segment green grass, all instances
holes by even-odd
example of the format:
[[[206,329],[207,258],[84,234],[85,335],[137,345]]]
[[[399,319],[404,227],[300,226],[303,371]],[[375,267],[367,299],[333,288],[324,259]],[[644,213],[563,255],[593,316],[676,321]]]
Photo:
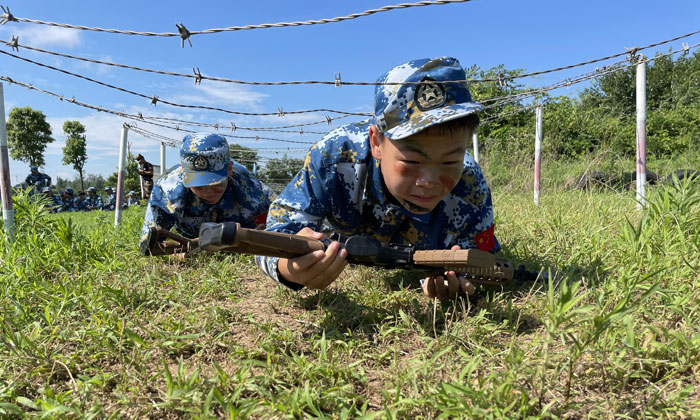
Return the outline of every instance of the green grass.
[[[16,241],[2,246],[0,270],[0,418],[481,418],[485,419],[562,418],[700,418],[700,183],[679,186],[651,188],[647,210],[639,213],[631,191],[585,193],[563,189],[543,194],[538,207],[522,188],[497,188],[494,193],[498,235],[507,256],[530,267],[552,269],[552,281],[509,286],[504,290],[482,287],[471,299],[440,303],[421,296],[414,274],[353,267],[326,291],[292,293],[260,275],[250,256],[200,255],[188,261],[141,257],[136,249],[144,210],[127,209],[121,227],[113,229],[113,212],[48,215],[39,206],[20,198],[16,205]]]

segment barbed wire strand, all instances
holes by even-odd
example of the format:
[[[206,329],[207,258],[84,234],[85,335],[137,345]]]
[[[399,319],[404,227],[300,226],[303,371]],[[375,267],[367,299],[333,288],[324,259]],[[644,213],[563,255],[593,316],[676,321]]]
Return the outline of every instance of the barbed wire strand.
[[[75,77],[112,89],[149,100],[155,106],[158,102],[175,107],[189,109],[197,109],[222,112],[228,114],[248,116],[263,116],[276,115],[283,116],[287,113],[283,111],[278,111],[278,113],[253,113],[234,111],[218,107],[214,107],[201,105],[195,105],[181,104],[161,99],[155,95],[151,96],[107,83],[63,69],[23,57],[4,51],[0,50],[0,54],[4,54],[19,60]],[[327,122],[329,117],[331,120],[352,115],[365,116],[370,115],[366,113],[352,113],[346,112],[340,117],[333,118],[328,116],[326,120],[318,122],[317,124]]]
[[[267,82],[246,81],[229,79],[220,77],[213,77],[202,75],[198,67],[193,69],[193,74],[179,73],[145,68],[103,61],[65,54],[20,44],[17,37],[13,37],[12,41],[0,41],[14,49],[23,48],[38,52],[71,59],[145,72],[195,79],[195,84],[199,84],[203,80],[207,80],[248,85],[300,85],[307,84],[338,85],[338,80],[328,81],[315,80],[297,81]],[[630,48],[623,52],[573,64],[550,69],[510,76],[502,75],[493,78],[471,79],[443,83],[465,82],[470,83],[499,82],[501,83],[516,79],[541,75],[560,71],[604,61],[662,45],[698,34],[699,30],[640,47]],[[355,82],[341,81],[341,85],[360,86],[394,85],[403,83],[391,82]],[[295,111],[285,112],[292,114],[296,113],[313,112],[345,113],[347,112],[329,109]],[[267,113],[263,115],[276,115],[276,113]],[[417,84],[422,82],[411,82]],[[410,84],[410,82],[402,84]]]
[[[195,131],[183,129],[176,126],[175,127],[151,121],[145,120],[137,115],[116,111],[106,108],[89,104],[76,100],[75,98],[67,99],[62,95],[36,87],[32,85],[18,81],[6,76],[0,76],[0,81],[4,81],[32,90],[38,91],[54,97],[62,101],[66,101],[75,105],[94,110],[99,112],[103,112],[136,121],[176,131],[181,131],[187,133],[194,133]],[[261,139],[295,144],[314,144],[314,142],[308,142],[291,140],[274,138],[252,136],[248,137],[225,134],[219,134],[225,137],[236,138],[252,138],[257,140]]]
[[[13,16],[8,9],[2,8],[6,11],[1,17],[4,23],[9,21],[20,22],[89,31],[102,32],[129,35],[167,37],[180,37],[184,47],[184,41],[189,39],[191,35],[211,34],[215,33],[259,29],[315,25],[340,22],[398,9],[405,9],[407,8],[470,2],[472,0],[428,0],[412,3],[404,3],[386,6],[344,16],[324,19],[251,25],[209,29],[198,31],[190,31],[181,23],[177,25],[178,33],[164,32],[143,32],[127,30],[109,29],[44,21],[35,19],[21,18]]]

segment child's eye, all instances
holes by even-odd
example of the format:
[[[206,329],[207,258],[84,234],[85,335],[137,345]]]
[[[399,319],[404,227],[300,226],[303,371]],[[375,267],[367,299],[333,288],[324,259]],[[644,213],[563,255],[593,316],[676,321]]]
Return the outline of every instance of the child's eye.
[[[444,162],[443,165],[449,166],[458,164],[461,162],[457,161],[447,161],[449,162]]]
[[[402,160],[403,163],[408,164],[414,165],[415,164],[419,164],[419,162],[418,161],[406,160]]]

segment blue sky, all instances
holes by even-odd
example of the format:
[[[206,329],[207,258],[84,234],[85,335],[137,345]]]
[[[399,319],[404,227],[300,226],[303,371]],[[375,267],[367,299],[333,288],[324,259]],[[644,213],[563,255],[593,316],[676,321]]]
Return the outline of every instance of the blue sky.
[[[694,0],[663,2],[643,0],[570,1],[558,0],[475,0],[463,3],[395,10],[343,22],[310,26],[262,29],[192,36],[193,47],[181,48],[179,38],[146,37],[73,30],[13,21],[0,27],[0,39],[7,40],[18,34],[20,44],[83,57],[187,74],[196,66],[204,75],[251,81],[332,80],[338,71],[344,81],[372,82],[389,68],[411,59],[452,55],[465,66],[520,68],[532,72],[567,65],[624,51],[624,47],[643,46],[700,29],[700,1]],[[4,1],[16,17],[89,26],[151,32],[176,32],[175,24],[181,22],[191,31],[224,27],[337,17],[401,2],[392,0],[316,1],[239,0],[234,2],[134,1]],[[246,86],[206,81],[196,87],[192,79],[145,73],[70,60],[21,49],[16,54],[138,92],[179,103],[211,106],[246,112],[270,112],[325,108],[356,112],[372,112],[373,88],[366,86]],[[0,55],[0,74],[87,103],[119,111],[225,125],[235,122],[238,127],[268,127],[326,120],[324,113],[261,117],[247,117],[176,108],[162,104],[152,107],[150,101]],[[73,178],[77,172],[61,163],[64,120],[79,120],[87,127],[88,150],[87,173],[108,175],[116,170],[122,118],[92,111],[19,86],[3,83],[6,115],[14,106],[29,106],[44,112],[52,126],[55,142],[47,146],[45,172],[54,177]],[[238,131],[234,134],[313,142],[330,128],[326,123],[304,128],[305,134]],[[156,164],[160,162],[158,142],[130,133],[131,150]],[[596,64],[572,70],[520,80],[528,86],[543,86],[595,69]],[[301,146],[272,141],[239,140],[240,144],[260,149],[261,156],[277,157],[288,147],[296,149]],[[11,183],[21,182],[29,172],[26,163],[12,161]],[[139,127],[173,138],[181,138],[184,133],[138,123]],[[681,49],[682,42],[700,43],[700,34],[647,52]],[[167,148],[167,167],[178,162],[178,149]],[[553,95],[576,94],[582,85],[553,91]],[[352,117],[334,121],[334,126],[360,118]]]

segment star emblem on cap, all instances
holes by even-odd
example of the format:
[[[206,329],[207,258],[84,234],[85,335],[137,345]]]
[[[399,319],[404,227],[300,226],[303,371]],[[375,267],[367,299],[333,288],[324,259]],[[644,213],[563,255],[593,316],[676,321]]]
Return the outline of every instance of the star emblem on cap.
[[[416,90],[415,97],[418,108],[425,111],[442,106],[445,102],[446,98],[444,88],[441,84],[430,82],[435,80],[429,78],[425,78]]]
[[[193,167],[195,170],[199,170],[199,171],[207,169],[209,165],[209,163],[206,157],[199,155],[193,161]]]

